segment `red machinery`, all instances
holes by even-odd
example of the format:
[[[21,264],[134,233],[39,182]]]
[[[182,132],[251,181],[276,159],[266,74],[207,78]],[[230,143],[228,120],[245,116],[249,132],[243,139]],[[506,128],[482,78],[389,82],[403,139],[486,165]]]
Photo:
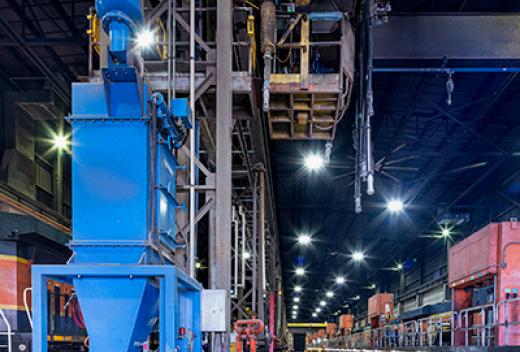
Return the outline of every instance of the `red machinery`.
[[[240,320],[236,321],[234,325],[234,329],[237,335],[237,352],[241,352],[245,351],[250,352],[256,352],[257,348],[257,340],[260,335],[264,333],[264,324],[261,320],[257,319],[251,319],[247,320]],[[243,347],[245,343],[246,348]]]
[[[391,293],[378,293],[369,298],[368,303],[368,317],[370,320],[370,324],[372,328],[378,328],[382,326],[382,321],[390,320],[394,313],[394,303],[393,305],[394,295]]]
[[[326,328],[326,334],[329,338],[333,338],[336,334],[337,328],[337,324],[333,323],[327,323]]]
[[[505,346],[513,346],[520,345],[520,304],[518,294],[520,286],[520,224],[516,222],[493,223],[480,230],[451,248],[449,255],[449,285],[452,290],[452,308],[454,312],[452,342],[453,346],[468,346],[473,345],[488,346],[492,345]]]
[[[354,316],[351,314],[347,314],[345,315],[341,315],[339,319],[339,328],[342,332],[344,334],[348,332],[350,332],[353,327],[354,320]]]

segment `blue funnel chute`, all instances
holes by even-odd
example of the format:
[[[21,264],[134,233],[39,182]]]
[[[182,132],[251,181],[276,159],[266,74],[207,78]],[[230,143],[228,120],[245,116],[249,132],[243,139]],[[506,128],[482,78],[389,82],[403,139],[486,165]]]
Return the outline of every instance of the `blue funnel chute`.
[[[73,281],[80,303],[89,337],[91,351],[132,352],[142,351],[141,344],[146,341],[157,321],[159,309],[159,290],[149,283],[149,279],[141,278],[121,278],[108,280],[104,278],[80,278]]]

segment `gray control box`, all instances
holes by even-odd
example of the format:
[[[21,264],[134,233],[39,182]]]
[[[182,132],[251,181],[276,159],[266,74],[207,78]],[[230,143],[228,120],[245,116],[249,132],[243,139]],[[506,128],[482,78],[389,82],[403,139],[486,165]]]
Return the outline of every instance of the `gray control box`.
[[[201,327],[203,332],[226,332],[227,329],[228,319],[226,312],[226,304],[227,294],[226,290],[218,289],[214,289],[212,290],[204,290],[201,295]]]

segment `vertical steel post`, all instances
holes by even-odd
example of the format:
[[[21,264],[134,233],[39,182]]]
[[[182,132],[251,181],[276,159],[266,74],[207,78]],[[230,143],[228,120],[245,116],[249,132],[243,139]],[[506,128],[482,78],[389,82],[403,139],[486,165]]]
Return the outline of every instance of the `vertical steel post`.
[[[233,104],[232,85],[232,49],[233,27],[232,19],[233,7],[233,0],[219,0],[219,5],[217,9],[217,17],[216,40],[217,44],[216,71],[217,86],[216,97],[216,162],[217,166],[216,175],[216,231],[218,238],[215,244],[216,248],[216,267],[213,271],[214,275],[211,279],[214,288],[224,289],[229,293],[231,281],[231,263],[230,259],[231,239],[231,207],[232,185],[232,125],[233,113],[232,108]],[[229,351],[229,331],[223,335],[217,333],[214,346],[214,351]],[[226,311],[227,318],[231,317],[231,303],[228,296]]]

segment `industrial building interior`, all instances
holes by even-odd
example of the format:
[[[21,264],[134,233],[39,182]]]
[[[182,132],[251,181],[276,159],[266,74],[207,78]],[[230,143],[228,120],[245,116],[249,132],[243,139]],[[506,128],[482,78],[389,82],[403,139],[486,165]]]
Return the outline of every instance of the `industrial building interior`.
[[[0,352],[184,352],[511,351],[520,351],[520,144],[520,98],[520,1],[505,0],[0,0]]]

